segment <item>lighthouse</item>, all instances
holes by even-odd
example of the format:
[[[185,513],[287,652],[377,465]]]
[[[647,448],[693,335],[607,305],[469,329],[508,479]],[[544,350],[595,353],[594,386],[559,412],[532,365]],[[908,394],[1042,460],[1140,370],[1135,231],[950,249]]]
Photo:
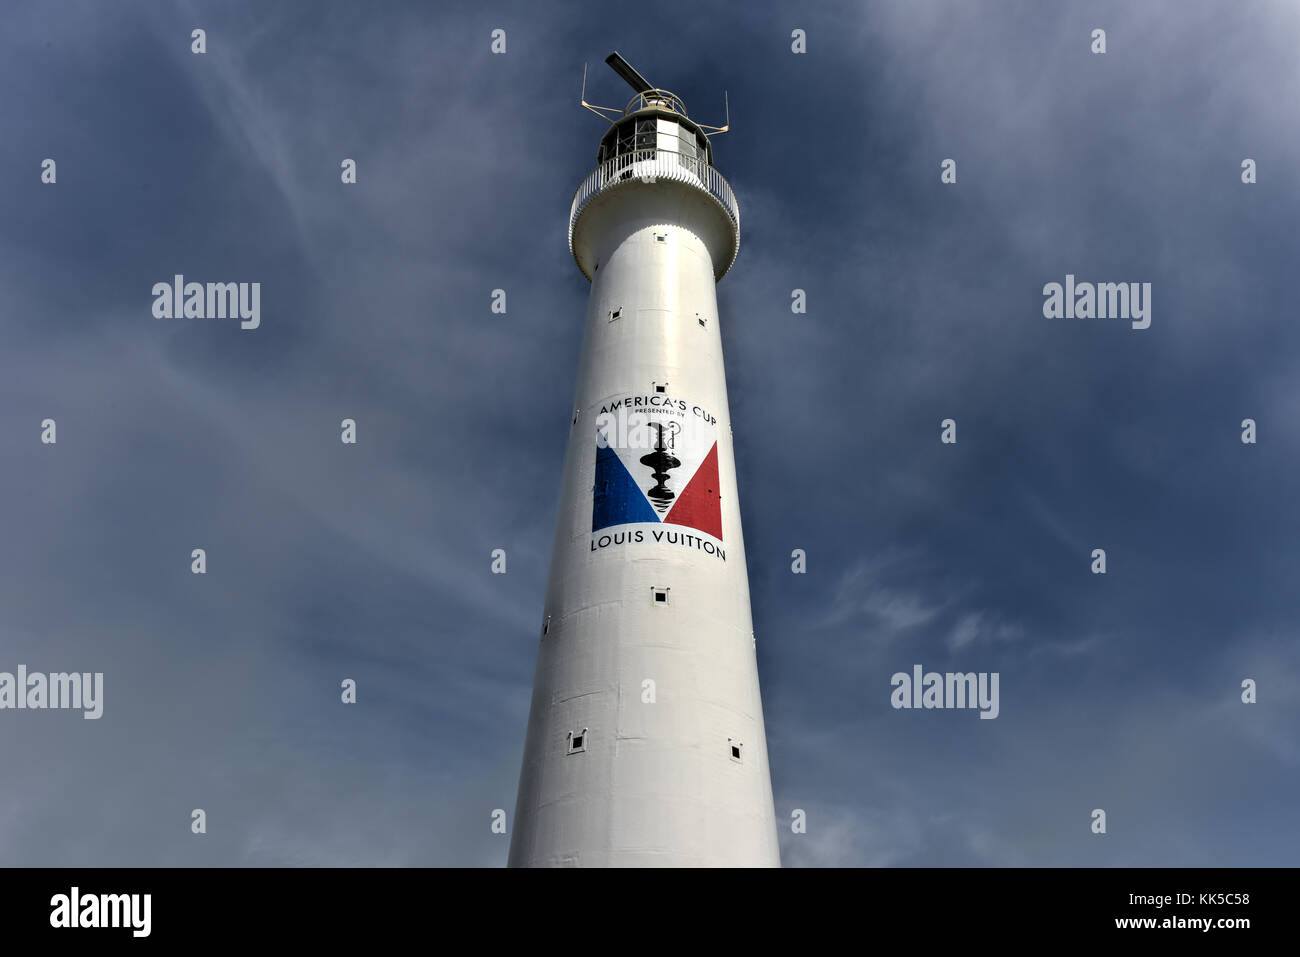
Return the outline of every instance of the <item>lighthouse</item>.
[[[590,104],[581,103],[608,122],[593,169],[578,188],[569,214],[569,242],[577,267],[591,281],[509,856],[511,866],[780,866],[716,297],[716,283],[729,271],[739,251],[739,210],[731,188],[714,167],[711,136],[726,130],[693,122],[678,96],[652,86],[616,52],[606,60],[636,91],[622,111]]]

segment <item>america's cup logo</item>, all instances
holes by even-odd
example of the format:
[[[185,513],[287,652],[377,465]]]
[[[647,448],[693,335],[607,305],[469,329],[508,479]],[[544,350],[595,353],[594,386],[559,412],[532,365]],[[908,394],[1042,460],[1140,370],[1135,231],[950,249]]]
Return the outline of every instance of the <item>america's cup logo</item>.
[[[721,519],[716,423],[711,415],[688,401],[657,395],[632,397],[612,410],[607,403],[597,417],[595,470],[593,490],[592,532],[615,525],[641,523],[674,524],[696,529],[722,541],[723,535]]]

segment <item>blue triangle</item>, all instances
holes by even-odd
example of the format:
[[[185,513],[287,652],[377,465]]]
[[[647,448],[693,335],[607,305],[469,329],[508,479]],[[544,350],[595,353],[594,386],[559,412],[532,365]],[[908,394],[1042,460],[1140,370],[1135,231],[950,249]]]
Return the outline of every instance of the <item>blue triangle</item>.
[[[592,532],[614,525],[643,522],[659,523],[659,517],[613,449],[607,446],[601,447],[598,443],[595,470],[595,483],[593,501]]]

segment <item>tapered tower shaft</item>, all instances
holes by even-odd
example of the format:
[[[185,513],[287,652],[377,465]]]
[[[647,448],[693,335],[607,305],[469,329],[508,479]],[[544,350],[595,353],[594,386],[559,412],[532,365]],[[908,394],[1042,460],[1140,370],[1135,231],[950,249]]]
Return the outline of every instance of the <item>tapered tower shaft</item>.
[[[731,189],[711,165],[712,146],[673,94],[645,88],[603,136],[597,166],[575,195],[570,222],[570,244],[579,269],[592,280],[510,852],[511,866],[770,866],[779,864],[715,287],[736,258],[740,215]]]

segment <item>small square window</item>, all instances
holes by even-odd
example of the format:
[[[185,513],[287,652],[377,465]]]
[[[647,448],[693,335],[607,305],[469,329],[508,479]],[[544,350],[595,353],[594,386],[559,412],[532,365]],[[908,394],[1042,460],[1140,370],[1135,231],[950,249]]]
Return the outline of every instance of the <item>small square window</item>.
[[[743,745],[730,739],[729,740],[731,760],[739,762],[743,759],[741,757]]]
[[[542,635],[545,636],[549,633],[549,627],[551,620],[551,616],[546,616],[543,624],[542,631]]]
[[[653,601],[655,605],[667,605],[669,598],[669,593],[670,589],[666,588],[656,588],[653,589]]]
[[[666,384],[662,384],[660,385],[656,385],[655,388],[656,393],[666,393]]]
[[[612,309],[609,314],[609,320],[612,321],[619,319],[621,316],[621,307],[617,307],[619,308]]]
[[[570,732],[568,736],[568,753],[571,754],[585,750],[585,740],[588,729],[584,728],[578,732]]]
[[[655,240],[660,243],[666,243],[667,238],[666,233],[655,233]]]
[[[706,327],[707,323],[706,318],[701,314],[697,313],[697,321],[701,327]]]

